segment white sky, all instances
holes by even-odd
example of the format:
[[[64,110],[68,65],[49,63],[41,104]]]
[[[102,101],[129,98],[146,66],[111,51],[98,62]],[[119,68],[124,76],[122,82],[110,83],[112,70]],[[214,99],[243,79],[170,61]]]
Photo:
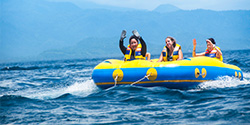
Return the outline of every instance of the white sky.
[[[188,10],[197,9],[201,9],[220,10],[240,10],[238,9],[245,10],[250,10],[250,0],[87,0],[93,2],[100,4],[116,6],[121,7],[125,7],[143,9],[152,10],[154,9],[161,4],[171,4],[181,9]]]

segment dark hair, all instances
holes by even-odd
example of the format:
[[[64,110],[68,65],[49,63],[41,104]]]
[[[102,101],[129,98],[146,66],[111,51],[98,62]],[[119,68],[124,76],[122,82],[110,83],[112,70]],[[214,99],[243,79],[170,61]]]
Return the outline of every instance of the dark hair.
[[[165,39],[169,38],[173,43],[173,46],[175,49],[176,45],[176,40],[172,37],[169,36]]]
[[[129,44],[130,44],[132,39],[135,39],[139,44],[138,38],[134,35],[132,35],[129,39]]]
[[[215,40],[212,38],[208,38],[208,40],[209,40],[214,44],[216,44]]]

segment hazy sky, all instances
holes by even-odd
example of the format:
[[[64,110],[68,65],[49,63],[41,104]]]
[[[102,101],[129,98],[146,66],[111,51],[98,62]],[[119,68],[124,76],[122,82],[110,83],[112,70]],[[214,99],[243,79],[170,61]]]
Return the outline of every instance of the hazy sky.
[[[90,1],[101,4],[117,6],[122,7],[126,7],[142,9],[152,10],[154,9],[161,4],[171,4],[176,6],[179,8],[187,10],[196,9],[201,9],[220,10],[237,10],[241,9],[246,10],[250,10],[250,0],[87,0]]]

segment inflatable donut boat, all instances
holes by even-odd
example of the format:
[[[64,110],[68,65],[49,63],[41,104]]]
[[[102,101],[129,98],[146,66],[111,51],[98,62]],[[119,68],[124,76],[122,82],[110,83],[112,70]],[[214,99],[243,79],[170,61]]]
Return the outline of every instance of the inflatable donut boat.
[[[180,89],[187,89],[196,87],[200,83],[204,82],[218,79],[218,77],[223,76],[231,76],[239,78],[241,81],[243,78],[242,70],[238,67],[233,65],[223,63],[217,59],[212,58],[208,57],[195,57],[193,58],[189,58],[177,61],[160,62],[143,60],[139,60],[127,61],[112,59],[106,60],[97,65],[94,69],[92,74],[92,78],[96,85],[101,88],[104,89],[114,86],[121,85],[131,85],[147,87],[151,87],[160,86],[169,88]]]

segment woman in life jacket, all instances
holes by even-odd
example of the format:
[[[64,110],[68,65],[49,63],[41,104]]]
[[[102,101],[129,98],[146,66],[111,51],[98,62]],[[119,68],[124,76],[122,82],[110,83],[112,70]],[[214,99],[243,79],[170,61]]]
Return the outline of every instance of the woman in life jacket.
[[[156,62],[169,61],[174,61],[183,59],[183,53],[181,49],[181,46],[175,42],[177,41],[172,37],[168,36],[165,40],[166,44],[166,46],[164,46],[161,54],[158,61]]]
[[[123,41],[126,37],[126,32],[127,31],[123,30],[121,35],[119,45],[120,49],[124,55],[124,61],[129,61],[137,59],[140,59],[145,60],[147,56],[147,60],[150,60],[150,53],[147,53],[147,49],[146,44],[142,38],[137,31],[138,30],[134,30],[132,31],[133,35],[129,38],[129,44],[126,48],[123,44],[124,41]],[[139,42],[140,40],[140,44]]]
[[[216,43],[214,39],[212,38],[210,38],[206,40],[207,46],[207,48],[205,52],[197,54],[196,54],[195,50],[196,52],[196,48],[197,42],[196,44],[196,39],[193,39],[193,54],[192,52],[193,57],[201,56],[205,56],[218,59],[221,61],[223,61],[222,53],[219,47],[215,46]]]

